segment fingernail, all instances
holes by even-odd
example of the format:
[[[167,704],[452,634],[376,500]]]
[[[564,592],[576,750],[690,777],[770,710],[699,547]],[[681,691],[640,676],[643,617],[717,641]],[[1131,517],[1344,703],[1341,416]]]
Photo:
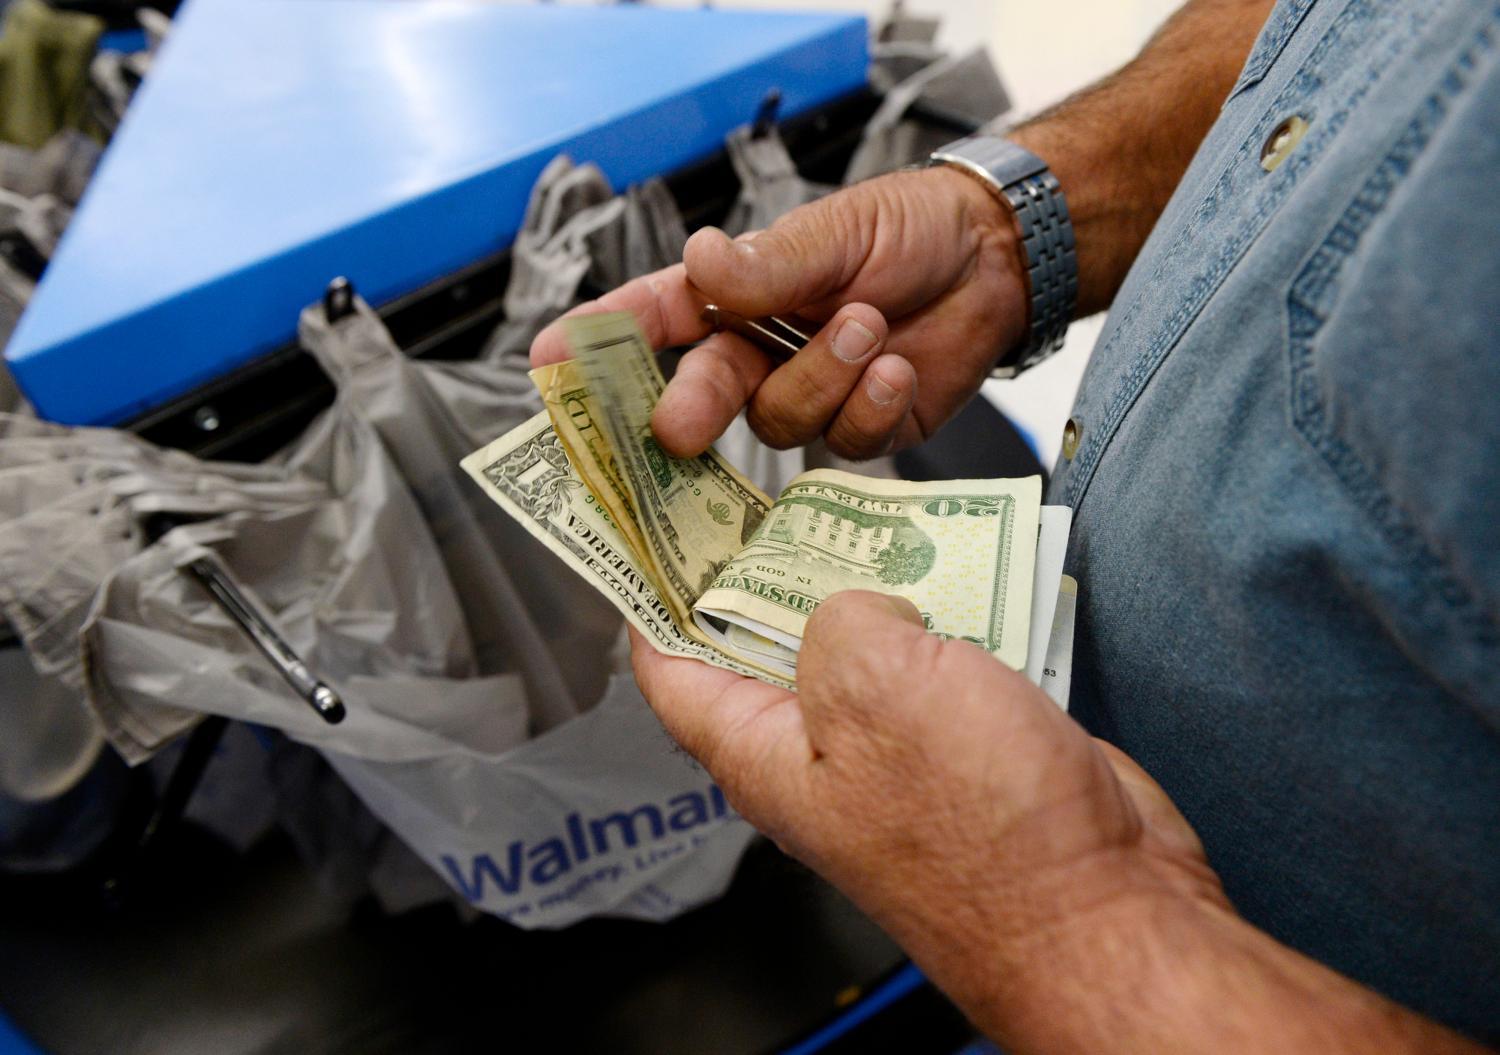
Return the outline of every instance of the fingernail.
[[[718,241],[722,247],[733,250],[736,243],[728,234],[718,228],[710,227],[703,227],[694,232],[690,237],[689,242],[705,243],[709,241]]]
[[[879,405],[887,405],[897,398],[899,391],[877,376],[872,376],[867,383],[867,392],[871,401]]]
[[[906,621],[925,628],[925,622],[919,610],[911,600],[898,595],[883,594],[885,601],[895,614]]]
[[[866,356],[876,343],[876,337],[870,330],[854,319],[846,319],[835,333],[832,343],[832,350],[837,357],[846,362],[854,362]],[[887,398],[877,402],[889,402]]]

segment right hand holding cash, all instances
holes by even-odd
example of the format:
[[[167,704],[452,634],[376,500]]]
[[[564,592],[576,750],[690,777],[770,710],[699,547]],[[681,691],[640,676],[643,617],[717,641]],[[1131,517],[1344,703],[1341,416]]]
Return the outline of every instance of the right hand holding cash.
[[[464,460],[463,466],[497,502],[610,599],[654,647],[787,687],[793,683],[804,623],[819,604],[834,592],[855,587],[897,594],[913,601],[930,631],[973,642],[1037,682],[1057,681],[1060,662],[1047,662],[1069,519],[1066,510],[1041,509],[1039,479],[909,483],[820,469],[795,478],[773,502],[711,449],[693,458],[672,458],[657,444],[649,421],[665,386],[654,353],[627,312],[572,317],[564,323],[574,357],[532,371],[547,410]]]

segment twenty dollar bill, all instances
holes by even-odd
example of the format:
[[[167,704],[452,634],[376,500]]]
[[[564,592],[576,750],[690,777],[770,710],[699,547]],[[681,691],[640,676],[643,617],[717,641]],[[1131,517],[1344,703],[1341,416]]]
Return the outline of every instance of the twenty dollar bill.
[[[976,643],[1015,669],[1026,662],[1040,498],[1040,479],[960,480],[923,483],[867,478],[832,470],[817,470],[799,475],[786,487],[746,547],[729,560],[694,605],[695,618],[707,630],[733,624],[796,652],[807,617],[830,595],[844,589],[867,589],[904,596],[915,604],[930,630]],[[733,650],[734,640],[726,634],[724,646]]]

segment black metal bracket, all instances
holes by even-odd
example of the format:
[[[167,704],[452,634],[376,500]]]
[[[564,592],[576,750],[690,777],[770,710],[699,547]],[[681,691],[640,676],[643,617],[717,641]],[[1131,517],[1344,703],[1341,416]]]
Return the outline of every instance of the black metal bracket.
[[[329,323],[336,323],[354,312],[355,290],[348,278],[340,276],[333,279],[326,288],[322,301],[325,317]]]
[[[766,93],[759,106],[753,120],[750,135],[752,139],[758,140],[766,138],[775,127],[782,100],[782,94],[779,89],[773,87]]]

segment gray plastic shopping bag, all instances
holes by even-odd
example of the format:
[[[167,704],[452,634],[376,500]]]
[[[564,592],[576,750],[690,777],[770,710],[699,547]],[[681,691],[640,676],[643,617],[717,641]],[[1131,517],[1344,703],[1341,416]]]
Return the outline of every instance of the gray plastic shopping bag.
[[[93,429],[68,429],[13,415],[0,415],[0,616],[20,638],[47,692],[35,694],[0,693],[0,707],[27,710],[4,720],[10,752],[49,759],[32,780],[9,789],[22,797],[37,798],[60,794],[88,770],[102,741],[94,717],[81,705],[85,679],[78,638],[101,583],[145,544],[140,523],[152,513],[166,512],[189,517],[214,516],[232,509],[274,508],[278,502],[301,501],[318,490],[311,481],[287,480],[281,470],[265,467],[205,464],[182,453],[163,451],[123,432]],[[39,721],[35,708],[46,708],[45,721]],[[58,744],[72,744],[65,759]]]
[[[525,926],[556,927],[599,913],[661,920],[720,893],[753,832],[729,812],[703,772],[672,744],[623,670],[616,616],[605,626],[574,625],[560,606],[573,577],[564,571],[553,584],[529,551],[511,552],[485,539],[509,575],[522,563],[528,586],[503,594],[517,606],[479,608],[528,627],[509,641],[572,639],[575,648],[556,684],[598,683],[597,697],[576,700],[576,715],[538,724],[525,663],[497,652],[505,671],[485,671],[456,582],[474,540],[453,522],[467,506],[460,494],[424,480],[427,503],[450,501],[441,538],[403,475],[403,471],[459,477],[456,461],[423,460],[421,446],[467,445],[466,425],[445,419],[419,363],[404,392],[378,392],[371,379],[392,369],[379,325],[359,311],[313,335],[343,391],[338,403],[284,457],[264,466],[220,466],[104,430],[67,430],[17,421],[19,434],[1,446],[20,467],[64,466],[14,486],[18,515],[9,550],[0,529],[0,578],[13,585],[5,611],[17,615],[25,637],[64,669],[72,662],[102,733],[131,762],[146,761],[205,714],[220,714],[274,729],[318,749],[370,808],[459,896]],[[319,676],[335,685],[349,708],[343,724],[328,726],[294,694],[184,567],[198,558],[214,561]],[[139,524],[152,511],[194,518],[146,546]],[[486,586],[481,574],[470,574],[470,590]]]
[[[324,750],[325,757],[366,803],[473,906],[528,928],[558,927],[595,914],[662,921],[721,895],[755,832],[731,811],[708,775],[670,742],[627,673],[615,676],[603,700],[589,712],[512,750],[491,754],[457,740],[442,752],[397,761],[364,759],[343,751]]]
[[[592,266],[594,249],[590,238],[602,229],[618,225],[625,212],[625,200],[614,197],[604,174],[594,164],[576,166],[566,155],[558,155],[544,168],[531,192],[523,223],[510,250],[510,273],[503,299],[505,319],[489,338],[480,359],[508,366],[518,378],[526,376],[529,346],[538,332],[579,300],[579,287]]]
[[[623,196],[614,196],[602,171],[594,164],[575,165],[566,155],[559,155],[544,168],[531,193],[523,225],[510,251],[510,273],[503,301],[505,320],[491,336],[480,359],[508,365],[523,378],[531,341],[542,328],[580,301],[584,285],[602,293],[629,280],[679,262],[687,235],[680,213],[665,185],[659,179],[631,186]]]
[[[338,386],[338,410],[367,423],[413,496],[437,546],[461,608],[480,674],[519,673],[525,681],[534,730],[542,731],[568,720],[602,696],[607,673],[601,662],[579,662],[579,656],[603,657],[619,632],[620,620],[612,608],[510,517],[502,512],[458,470],[458,462],[477,446],[472,434],[449,408],[422,366],[403,355],[375,313],[355,297],[344,316],[331,321],[323,304],[304,310],[299,326],[299,337]],[[490,423],[498,435],[534,414],[537,404],[518,401]]]
[[[201,556],[217,562],[313,669],[334,680],[355,675],[467,679],[479,673],[471,638],[442,559],[416,504],[367,423],[332,415],[307,438],[296,467],[224,465],[172,454],[183,470],[174,476],[149,471],[113,478],[107,503],[94,518],[117,529],[123,554],[98,579],[74,639],[91,705],[116,749],[131,763],[143,761],[209,712],[242,718],[284,702],[292,713],[278,727],[318,720],[252,646],[242,630],[182,568]],[[191,520],[147,546],[140,527],[153,512]],[[52,603],[58,592],[51,580],[25,582],[20,604]],[[126,680],[144,663],[151,672],[145,681]],[[256,472],[261,479],[236,480],[230,473]],[[57,535],[68,529],[66,519],[55,513]],[[47,538],[34,535],[32,545],[45,553]],[[120,645],[123,634],[137,635],[132,644]],[[518,692],[511,706],[524,711]]]
[[[877,111],[866,124],[860,142],[845,172],[845,183],[853,183],[924,159],[933,151],[962,134],[961,130],[978,130],[1008,111],[1011,102],[985,48],[980,47],[955,58],[939,57],[915,69],[887,91]],[[902,69],[912,56],[910,45],[892,44],[891,69]],[[913,112],[919,103],[940,122],[917,119]]]
[[[773,127],[758,135],[750,126],[741,126],[726,137],[725,144],[734,172],[740,183],[740,189],[722,228],[732,236],[769,227],[779,217],[795,208],[828,194],[836,188],[806,180],[798,172],[784,143]]]
[[[665,919],[722,892],[753,832],[727,810],[703,771],[672,744],[626,674],[612,678],[604,700],[582,714],[528,740],[525,684],[517,674],[457,678],[389,670],[401,657],[372,646],[391,637],[390,601],[421,605],[400,595],[435,574],[436,550],[423,554],[420,536],[389,554],[402,568],[381,567],[380,576],[413,575],[389,597],[386,583],[373,582],[367,610],[350,610],[348,593],[337,608],[314,597],[299,601],[291,581],[318,570],[304,565],[279,575],[278,519],[251,517],[180,527],[109,576],[83,630],[89,692],[114,742],[127,748],[162,739],[185,708],[235,717],[275,728],[316,747],[370,808],[460,895],[484,911],[505,915],[522,926],[554,927],[602,913],[645,919]],[[346,700],[349,717],[339,726],[327,726],[284,686],[180,567],[212,551],[279,628]],[[614,665],[610,656],[579,656],[576,661]]]

